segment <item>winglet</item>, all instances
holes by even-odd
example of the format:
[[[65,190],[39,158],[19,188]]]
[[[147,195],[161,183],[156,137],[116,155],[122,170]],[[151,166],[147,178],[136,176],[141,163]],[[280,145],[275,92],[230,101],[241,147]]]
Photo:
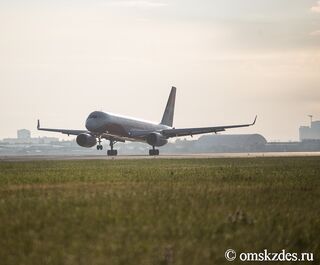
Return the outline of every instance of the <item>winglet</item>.
[[[257,119],[257,115],[256,115],[254,120],[252,124],[250,125],[254,125],[255,124]]]
[[[37,123],[37,128],[39,131],[40,127],[40,120],[38,118]]]

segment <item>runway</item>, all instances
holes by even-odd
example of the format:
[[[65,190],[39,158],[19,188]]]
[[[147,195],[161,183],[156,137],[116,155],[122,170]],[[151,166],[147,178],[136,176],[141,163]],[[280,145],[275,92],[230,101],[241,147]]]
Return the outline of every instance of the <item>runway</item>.
[[[46,161],[55,160],[117,160],[156,159],[198,159],[221,158],[246,158],[269,157],[316,157],[320,156],[320,152],[270,152],[266,153],[217,153],[195,154],[163,154],[158,156],[138,155],[119,155],[115,157],[111,157],[106,155],[46,155],[23,155],[19,156],[15,155],[10,155],[0,156],[0,161],[35,161],[48,160]]]

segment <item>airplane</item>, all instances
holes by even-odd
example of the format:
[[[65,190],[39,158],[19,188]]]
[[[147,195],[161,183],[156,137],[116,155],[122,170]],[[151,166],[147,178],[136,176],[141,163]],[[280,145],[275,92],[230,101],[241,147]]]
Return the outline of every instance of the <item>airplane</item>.
[[[102,139],[107,139],[110,143],[110,150],[107,150],[107,156],[116,156],[118,151],[114,149],[114,145],[118,142],[133,141],[148,143],[153,148],[149,150],[149,156],[155,156],[159,155],[159,149],[154,148],[162,146],[168,143],[168,139],[173,137],[190,136],[201,134],[222,132],[227,129],[252,126],[256,123],[257,115],[252,123],[247,124],[192,128],[179,128],[177,129],[173,127],[173,122],[176,92],[176,87],[172,87],[161,122],[159,123],[154,123],[132,118],[104,112],[100,111],[93,111],[87,118],[85,124],[86,130],[79,130],[42,128],[40,125],[40,120],[38,120],[37,127],[38,130],[54,132],[58,132],[69,135],[75,135],[77,144],[83,147],[89,148],[96,145],[97,150],[101,150],[104,148],[101,144]]]

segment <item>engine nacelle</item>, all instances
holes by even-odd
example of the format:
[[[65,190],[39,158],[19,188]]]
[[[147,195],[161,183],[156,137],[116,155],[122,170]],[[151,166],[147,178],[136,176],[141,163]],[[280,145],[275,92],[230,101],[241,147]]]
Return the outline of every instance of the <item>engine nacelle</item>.
[[[95,137],[91,135],[86,133],[81,133],[83,134],[79,134],[76,139],[77,144],[83,147],[87,147],[87,148],[95,146],[97,142],[96,137]]]
[[[165,138],[159,133],[151,133],[147,136],[146,140],[149,145],[156,146],[162,146],[166,144],[167,144],[168,140]]]

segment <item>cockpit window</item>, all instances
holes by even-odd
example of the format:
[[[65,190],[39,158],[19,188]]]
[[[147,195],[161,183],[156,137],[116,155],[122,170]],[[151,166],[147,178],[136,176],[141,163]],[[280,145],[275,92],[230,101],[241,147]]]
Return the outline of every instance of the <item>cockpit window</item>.
[[[88,117],[94,119],[98,118],[97,114],[92,114]]]

